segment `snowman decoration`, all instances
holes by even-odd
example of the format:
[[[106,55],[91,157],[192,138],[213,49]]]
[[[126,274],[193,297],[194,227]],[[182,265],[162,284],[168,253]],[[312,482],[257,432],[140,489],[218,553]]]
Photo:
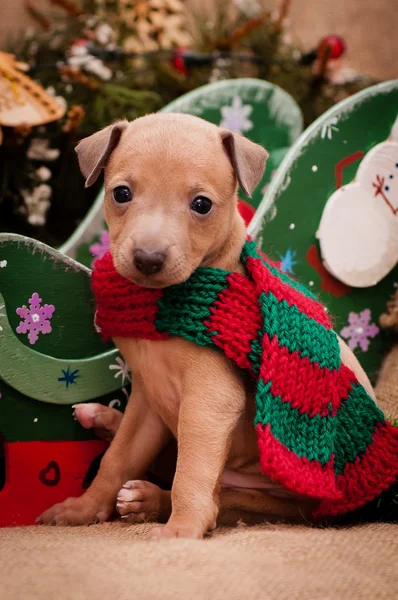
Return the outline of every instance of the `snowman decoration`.
[[[398,261],[398,116],[388,139],[372,148],[361,161],[354,181],[336,190],[326,203],[317,233],[323,262],[326,269],[339,280],[350,286],[359,288],[373,286],[383,279],[394,267]]]

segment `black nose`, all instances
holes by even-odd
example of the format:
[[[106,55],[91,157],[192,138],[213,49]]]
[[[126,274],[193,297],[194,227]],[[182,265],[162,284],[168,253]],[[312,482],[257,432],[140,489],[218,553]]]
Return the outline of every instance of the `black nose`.
[[[166,257],[166,253],[161,251],[155,251],[155,252],[143,250],[144,249],[137,248],[134,252],[134,265],[138,270],[146,275],[150,275],[154,274],[158,272],[163,268],[165,261]]]

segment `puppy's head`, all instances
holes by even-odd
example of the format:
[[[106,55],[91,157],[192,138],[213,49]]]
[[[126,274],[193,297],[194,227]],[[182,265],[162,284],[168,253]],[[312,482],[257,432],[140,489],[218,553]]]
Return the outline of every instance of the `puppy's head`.
[[[237,208],[237,183],[249,197],[263,175],[267,153],[262,147],[237,134],[220,128],[194,116],[179,114],[155,114],[140,118],[130,123],[126,121],[118,122],[81,141],[76,148],[82,173],[86,178],[86,186],[92,185],[103,169],[105,177],[105,218],[109,228],[111,249],[116,269],[120,274],[145,287],[164,287],[185,281],[198,266],[212,264],[212,260],[221,252],[237,222],[241,223]]]

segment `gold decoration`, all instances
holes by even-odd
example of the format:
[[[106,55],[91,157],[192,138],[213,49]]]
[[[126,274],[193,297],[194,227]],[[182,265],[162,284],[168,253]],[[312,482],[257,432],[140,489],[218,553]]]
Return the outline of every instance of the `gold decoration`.
[[[85,75],[80,69],[76,67],[66,66],[62,66],[60,69],[61,76],[63,81],[67,81],[76,83],[84,85],[90,89],[94,90],[99,88],[99,83],[92,77]]]
[[[140,52],[155,51],[159,49],[169,49],[175,47],[182,47],[189,46],[193,41],[187,30],[186,16],[184,3],[180,0],[118,0],[120,15],[125,25],[133,33],[124,40],[124,47],[125,51]]]
[[[24,126],[29,127],[41,125],[57,120],[63,117],[65,110],[43,88],[22,72],[23,65],[21,65],[16,61],[14,56],[0,51],[0,125],[11,127],[19,127]]]
[[[66,121],[61,130],[66,133],[71,133],[76,130],[77,130],[81,123],[85,115],[85,111],[82,105],[73,105],[68,112]]]

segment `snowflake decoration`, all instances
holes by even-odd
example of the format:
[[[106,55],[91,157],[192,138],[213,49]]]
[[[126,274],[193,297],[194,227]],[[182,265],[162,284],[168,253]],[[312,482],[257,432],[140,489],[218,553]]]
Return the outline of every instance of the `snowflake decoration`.
[[[120,407],[121,405],[121,401],[118,399],[114,399],[109,402],[108,406],[112,408],[116,408],[116,409]]]
[[[3,308],[4,309],[5,308],[5,304],[1,304],[0,307],[0,317],[5,317],[6,315],[5,313],[1,312]],[[0,324],[0,332],[3,331],[3,328]]]
[[[35,344],[38,339],[40,333],[45,334],[49,334],[52,330],[50,320],[52,317],[55,310],[55,306],[46,304],[41,307],[42,300],[37,293],[33,293],[31,298],[29,300],[29,308],[24,305],[16,309],[16,314],[23,319],[19,324],[15,331],[19,334],[24,334],[28,333],[28,338],[31,345]]]
[[[73,371],[71,371],[70,366],[70,364],[66,370],[62,369],[62,372],[63,376],[58,378],[59,383],[60,382],[65,382],[66,388],[67,390],[69,387],[69,385],[76,384],[76,379],[80,377],[77,373],[79,372],[79,368]]]
[[[332,138],[333,132],[337,132],[340,130],[335,126],[338,122],[338,118],[337,117],[333,117],[328,123],[326,123],[322,126],[321,133],[321,138],[323,139],[327,138],[331,140]]]
[[[128,363],[123,361],[122,357],[118,356],[116,358],[116,364],[112,364],[108,366],[110,370],[115,370],[116,372],[114,376],[114,378],[121,376],[122,380],[122,382],[123,386],[126,378],[129,382],[131,382],[130,369]]]
[[[219,126],[229,129],[238,133],[249,131],[253,126],[253,122],[247,117],[252,113],[253,107],[249,105],[243,105],[240,96],[234,96],[231,106],[225,106],[221,108],[222,119]]]
[[[90,252],[95,259],[99,259],[103,257],[110,249],[110,242],[108,230],[104,230],[101,235],[98,242],[90,246],[89,249]]]
[[[365,353],[367,351],[370,343],[369,338],[374,338],[379,333],[379,329],[375,324],[370,322],[371,318],[371,313],[370,309],[365,309],[359,313],[349,312],[348,319],[349,325],[345,327],[340,331],[340,335],[344,338],[348,340],[348,345],[352,351],[359,346]]]
[[[282,271],[287,273],[294,274],[293,268],[297,263],[299,261],[294,260],[296,256],[296,251],[292,251],[289,247],[288,249],[285,254],[286,255],[280,255],[282,254],[278,253],[281,260],[280,269]]]

